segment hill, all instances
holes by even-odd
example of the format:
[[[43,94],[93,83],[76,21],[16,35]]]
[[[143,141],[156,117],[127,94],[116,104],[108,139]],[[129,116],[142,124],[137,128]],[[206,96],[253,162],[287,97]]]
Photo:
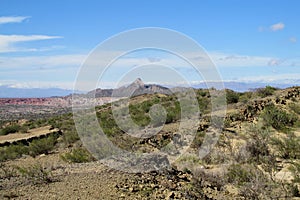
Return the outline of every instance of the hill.
[[[209,91],[204,89],[195,90],[201,114],[197,127],[197,132],[192,142],[186,150],[174,163],[164,157],[156,157],[165,168],[157,171],[153,170],[143,173],[127,173],[107,167],[107,163],[95,161],[94,154],[90,154],[79,139],[71,113],[43,119],[2,122],[1,134],[29,133],[36,128],[50,126],[61,131],[61,135],[52,135],[42,138],[36,138],[25,143],[12,143],[7,146],[0,147],[0,157],[1,163],[0,196],[4,198],[26,199],[67,199],[75,196],[80,199],[115,199],[119,198],[128,199],[297,199],[300,195],[300,166],[300,87],[294,87],[281,90],[271,87],[267,87],[256,91],[239,93],[227,89],[227,112],[223,127],[217,142],[209,154],[202,159],[198,158],[199,149],[207,136],[214,134],[211,124],[211,119],[218,112],[211,112],[211,97],[220,94],[218,90]],[[112,104],[106,104],[96,107],[96,114],[99,123],[108,139],[116,146],[129,152],[144,153],[159,152],[167,146],[170,153],[169,158],[178,153],[172,144],[184,144],[187,133],[181,133],[179,127],[182,122],[180,104],[176,95],[162,94],[155,94],[136,95],[130,99],[129,111],[133,122],[141,126],[149,133],[153,130],[158,130],[156,134],[145,137],[134,137],[119,127],[113,115]],[[153,112],[153,105],[161,105],[166,111],[166,121],[153,126],[151,119]],[[155,161],[150,159],[140,162],[145,169]],[[98,155],[107,155],[103,148]],[[136,160],[129,160],[133,168]],[[119,160],[119,165],[128,160]]]
[[[171,94],[171,91],[167,88],[159,85],[153,84],[144,84],[142,80],[138,77],[135,81],[130,84],[126,86],[122,86],[118,88],[114,89],[103,89],[99,88],[95,90],[91,91],[87,93],[87,96],[99,98],[100,97],[125,97],[136,96],[144,94],[153,94],[157,93],[166,94]]]

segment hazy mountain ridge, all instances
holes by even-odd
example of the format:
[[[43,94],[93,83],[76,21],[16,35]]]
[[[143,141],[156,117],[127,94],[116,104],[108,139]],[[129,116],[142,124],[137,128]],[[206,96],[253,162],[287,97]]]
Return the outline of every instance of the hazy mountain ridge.
[[[14,88],[8,85],[3,85],[1,86],[0,87],[0,98],[32,98],[37,97],[35,98],[47,97],[60,96],[64,96],[68,95],[73,92],[73,90],[57,88]]]
[[[104,89],[98,88],[94,90],[90,91],[86,93],[78,91],[74,91],[69,89],[53,88],[14,88],[7,85],[0,86],[0,98],[39,98],[46,97],[44,98],[55,97],[70,97],[75,93],[83,97],[93,97],[97,98],[104,97],[114,97],[137,96],[143,94],[152,94],[156,93],[171,94],[171,90],[168,88],[178,88],[171,85],[145,84],[139,77],[134,82],[126,86],[122,86],[118,88],[114,89]],[[237,92],[242,92],[254,90],[258,88],[262,88],[268,85],[278,88],[282,89],[294,86],[299,86],[300,81],[296,81],[292,83],[257,82],[246,82],[224,81],[223,83],[225,88],[233,90]],[[202,83],[194,84],[190,85],[194,88],[207,88],[207,85],[213,86],[217,89],[221,89],[221,85],[220,82],[204,82]]]
[[[156,93],[167,94],[171,94],[172,92],[166,87],[155,84],[144,84],[144,82],[139,78],[137,78],[134,82],[126,86],[122,86],[118,88],[114,89],[104,89],[98,88],[95,90],[91,91],[86,94],[88,95],[86,96],[99,98],[100,97],[122,97],[137,96],[143,94],[152,94]]]

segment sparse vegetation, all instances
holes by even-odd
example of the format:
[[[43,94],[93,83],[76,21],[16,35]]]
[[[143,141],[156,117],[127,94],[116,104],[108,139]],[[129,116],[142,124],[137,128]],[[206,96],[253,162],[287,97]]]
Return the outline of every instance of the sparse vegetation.
[[[300,149],[299,127],[298,126],[300,112],[298,90],[278,91],[270,86],[259,91],[242,93],[227,90],[228,112],[217,143],[204,159],[198,157],[199,149],[209,134],[214,134],[214,130],[210,128],[210,115],[211,101],[209,91],[204,89],[195,90],[201,115],[198,131],[186,154],[173,163],[174,168],[163,171],[128,175],[121,183],[113,183],[119,185],[115,189],[121,191],[124,196],[138,194],[140,198],[199,199],[288,199],[300,196],[299,190],[300,176]],[[94,159],[88,151],[83,148],[72,119],[72,113],[39,120],[30,120],[20,123],[16,121],[6,121],[0,124],[2,129],[16,124],[20,126],[17,132],[47,125],[61,130],[63,135],[55,135],[7,145],[0,147],[0,184],[13,183],[16,179],[21,179],[30,184],[45,184],[55,181],[50,168],[40,164],[20,165],[22,161],[57,159],[60,168],[55,173],[66,173],[71,177],[75,176],[70,171],[74,165],[79,171],[76,175],[77,181],[82,166],[89,166]],[[180,102],[175,95],[151,95],[147,94],[130,99],[129,113],[135,123],[143,128],[149,129],[160,126],[164,119],[150,107],[158,104],[166,110],[166,123],[162,130],[154,135],[147,138],[134,138],[119,128],[112,113],[112,103],[96,107],[96,114],[98,118],[99,124],[110,141],[121,149],[131,152],[146,153],[156,152],[172,142],[177,145],[185,145],[185,141],[178,129],[182,112],[182,107],[190,112],[195,108],[184,101]],[[18,164],[16,169],[3,162],[8,160],[8,163]],[[124,117],[125,111],[120,109],[119,116]],[[101,152],[104,156],[110,153],[105,149]],[[150,125],[152,115],[157,121]],[[112,178],[119,172],[114,172],[108,176]],[[73,165],[66,163],[87,163]],[[99,177],[111,172],[104,172]],[[211,95],[219,95],[217,91]],[[65,166],[72,166],[66,170]],[[22,160],[13,160],[20,157]],[[154,196],[159,193],[163,196]],[[90,173],[85,171],[86,175]]]
[[[273,87],[269,86],[264,87],[266,88],[261,88],[257,90],[257,92],[259,96],[264,98],[265,97],[270,96],[274,94],[274,91],[278,90],[277,89]]]
[[[50,136],[45,138],[32,140],[29,144],[24,144],[20,142],[6,146],[2,147],[0,147],[0,162],[2,161],[14,159],[19,158],[23,155],[29,155],[34,157],[41,154],[47,154],[53,150],[57,141],[57,136],[53,135]]]
[[[2,180],[7,179],[11,179],[13,177],[17,176],[17,172],[16,169],[1,162],[0,163],[0,179]],[[1,180],[0,182],[1,184]]]
[[[29,155],[33,156],[33,157],[38,155],[41,154],[47,154],[52,150],[53,150],[56,143],[57,138],[53,135],[52,135],[45,138],[33,140],[30,144],[29,142]]]
[[[24,167],[18,166],[16,167],[21,176],[25,178],[25,180],[32,184],[43,184],[50,183],[54,181],[54,178],[51,172],[51,169],[48,168],[39,163],[36,163],[29,166]]]
[[[262,114],[262,117],[266,123],[266,124],[271,126],[277,130],[285,130],[289,127],[287,126],[293,126],[296,121],[297,121],[297,117],[291,113],[287,113],[287,112],[281,109],[276,107],[274,104],[271,104],[267,106]]]
[[[277,150],[279,156],[284,159],[300,159],[300,147],[299,149],[300,143],[300,138],[295,136],[293,133],[288,133],[286,137],[280,138],[275,138],[277,137],[272,138],[272,144],[276,146],[275,147]]]
[[[259,124],[260,125],[251,125],[248,130],[247,135],[249,138],[247,141],[246,150],[250,153],[252,161],[254,161],[258,163],[264,162],[266,157],[270,156],[269,144],[270,144],[271,133],[269,129],[264,127],[263,126]]]
[[[0,135],[5,135],[18,132],[19,130],[20,132],[21,126],[17,124],[13,124],[8,126],[7,126],[1,129],[3,130],[0,131]]]
[[[240,97],[239,93],[235,92],[231,90],[226,90],[226,96],[227,104],[237,103],[239,100],[239,95]]]
[[[295,113],[299,115],[300,115],[300,104],[292,103],[290,103],[289,106],[290,109]]]
[[[17,143],[19,144],[15,144],[3,147],[0,147],[0,161],[4,161],[18,158],[29,153],[29,148],[28,146],[21,143]]]
[[[93,161],[94,159],[90,153],[86,150],[82,148],[75,148],[77,149],[72,149],[71,152],[66,153],[62,155],[61,156],[62,159],[67,162],[76,163],[81,163]]]
[[[253,94],[252,92],[243,92],[245,93],[241,93],[239,97],[239,101],[245,103],[246,103],[250,100],[248,99],[251,99]]]

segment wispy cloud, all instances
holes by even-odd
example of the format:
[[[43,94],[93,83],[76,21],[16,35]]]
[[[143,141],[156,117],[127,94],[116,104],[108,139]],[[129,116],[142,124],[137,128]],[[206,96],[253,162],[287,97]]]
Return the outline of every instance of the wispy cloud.
[[[87,54],[70,54],[66,55],[40,56],[23,56],[13,57],[4,55],[0,57],[0,80],[18,80],[17,83],[31,82],[28,87],[36,86],[37,82],[38,86],[49,87],[57,86],[65,88],[67,87],[71,88],[71,80],[74,80],[81,65],[87,57]],[[209,56],[219,69],[224,71],[235,70],[244,72],[252,68],[255,72],[257,69],[257,74],[264,76],[259,71],[287,69],[294,69],[299,74],[294,66],[300,66],[300,58],[282,58],[258,56],[249,55],[231,54],[220,52],[208,52]],[[128,56],[122,57],[110,65],[106,71],[106,75],[101,83],[104,81],[106,83],[113,82],[116,78],[132,70],[137,73],[141,72],[133,69],[144,66],[168,66],[176,71],[183,76],[191,78],[191,80],[202,80],[202,79],[194,78],[194,71],[191,71],[191,66],[177,57],[178,56],[157,56],[148,58],[140,55],[141,56]],[[95,56],[95,60],[89,63],[91,66],[91,73],[96,74],[98,69],[99,71],[101,66],[105,66],[105,62],[97,56]],[[156,72],[159,76],[166,73],[160,73],[160,68],[155,68],[154,74]],[[238,76],[241,78],[246,78],[249,74],[245,73]],[[199,59],[199,55],[191,52],[191,56]],[[224,74],[225,78],[235,78],[230,74]],[[206,60],[202,56],[203,66],[206,66]],[[105,53],[109,56],[110,51]],[[207,68],[203,67],[203,71]],[[256,73],[251,73],[252,76]]]
[[[1,17],[0,18],[0,24],[14,23],[18,23],[22,22],[26,19],[31,18],[27,16],[3,16]]]
[[[260,67],[268,66],[268,62],[273,58],[271,57],[257,56],[250,55],[246,55],[230,54],[219,52],[213,52],[209,54],[218,67],[249,67],[262,66]]]
[[[284,61],[283,59],[273,58],[269,60],[268,65],[269,66],[277,66],[281,65]]]
[[[16,57],[0,57],[0,71],[3,70],[8,71],[6,70],[11,70],[11,71],[15,70],[19,71],[26,70],[24,71],[36,70],[55,69],[60,68],[65,69],[63,68],[74,67],[79,67],[80,65],[84,60],[86,56],[87,55],[79,54],[72,54],[68,55],[64,55],[44,56],[34,56],[28,57],[30,56]]]
[[[291,43],[296,43],[297,42],[297,38],[295,37],[290,37],[289,40]]]
[[[0,35],[0,53],[10,52],[23,51],[31,51],[30,49],[26,49],[18,48],[14,46],[16,43],[23,42],[35,41],[42,40],[46,40],[53,39],[62,38],[61,36],[57,36],[39,35]]]
[[[274,24],[270,26],[270,30],[272,31],[276,31],[283,30],[285,28],[285,24],[281,22]]]
[[[285,74],[276,74],[268,75],[254,76],[250,76],[242,77],[236,80],[237,81],[242,82],[246,82],[263,83],[267,83],[286,84],[290,84],[299,85],[299,81],[300,73],[287,73]]]
[[[12,88],[54,88],[69,89],[73,89],[73,87],[74,83],[69,81],[54,81],[56,82],[50,81],[28,81],[10,80],[0,80],[0,87],[2,86],[6,86]]]
[[[261,32],[268,31],[272,31],[274,32],[282,30],[285,28],[285,24],[281,22],[275,24],[268,26],[270,27],[260,26],[258,27],[258,31]]]

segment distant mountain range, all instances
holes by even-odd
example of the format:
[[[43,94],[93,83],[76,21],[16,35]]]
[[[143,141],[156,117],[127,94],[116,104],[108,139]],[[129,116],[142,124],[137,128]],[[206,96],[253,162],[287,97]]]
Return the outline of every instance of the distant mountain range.
[[[121,87],[116,89],[104,89],[98,88],[89,92],[85,94],[82,92],[75,92],[84,97],[94,97],[98,98],[103,97],[109,97],[113,96],[115,97],[136,96],[142,94],[147,94],[160,93],[169,94],[172,92],[167,88],[171,88],[173,86],[163,86],[155,84],[144,84],[142,80],[139,78],[132,83],[126,86]],[[74,91],[72,90],[56,88],[15,88],[8,86],[0,86],[0,98],[28,98],[55,97],[59,97],[70,96]],[[299,84],[264,83],[260,83],[250,82],[248,83],[244,82],[240,82],[228,81],[223,83],[225,88],[233,90],[238,92],[242,92],[264,87],[268,85],[278,88],[285,88],[295,86],[299,86]],[[192,85],[192,87],[197,88],[207,88],[207,83],[204,82],[202,83]],[[208,86],[209,85],[215,87],[216,89],[220,89],[220,83],[216,82],[209,82]]]
[[[282,89],[294,86],[299,86],[300,84],[300,79],[297,85],[297,83],[293,84],[276,83],[272,82],[273,83],[254,82],[242,82],[228,81],[224,81],[223,83],[225,88],[233,90],[237,92],[242,92],[254,90],[259,88],[263,88],[267,86],[271,86],[273,87]],[[201,84],[196,84],[192,86],[195,88],[207,88],[207,87],[206,83],[199,83]],[[209,85],[213,85],[216,89],[222,89],[218,86],[220,86],[220,83],[214,82],[209,82]]]
[[[88,92],[87,95],[88,96],[99,98],[100,97],[122,97],[137,96],[143,94],[152,94],[157,93],[168,94],[172,94],[172,92],[166,87],[154,84],[144,84],[142,80],[139,78],[132,83],[126,86],[124,86],[114,89],[101,89],[99,88],[95,90]]]
[[[60,96],[64,96],[68,95],[74,91],[72,90],[63,89],[57,88],[14,88],[7,85],[3,86],[0,86],[0,98],[32,98],[37,97],[35,98],[47,97]]]

